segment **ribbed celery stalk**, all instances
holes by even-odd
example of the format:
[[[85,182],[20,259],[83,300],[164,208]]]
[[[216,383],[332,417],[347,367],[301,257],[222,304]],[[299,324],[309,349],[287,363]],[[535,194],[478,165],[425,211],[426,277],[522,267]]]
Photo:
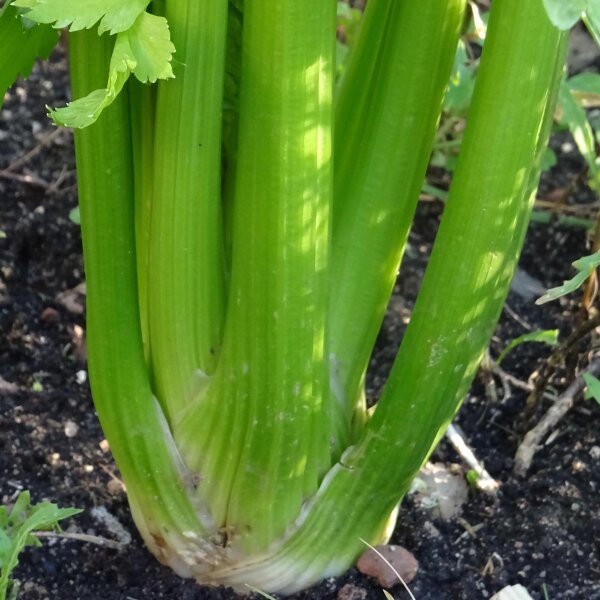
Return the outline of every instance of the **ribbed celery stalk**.
[[[330,465],[329,378],[326,346],[327,278],[330,204],[332,199],[332,143],[335,1],[257,0],[245,4],[243,32],[242,72],[231,286],[222,354],[216,373],[190,413],[184,416],[176,438],[189,465],[203,476],[198,488],[201,498],[213,510],[216,521],[227,529],[230,542],[250,553],[266,549],[299,514],[304,500],[316,492],[320,479]]]
[[[189,404],[197,370],[208,374],[214,371],[220,349],[225,309],[224,262],[221,205],[221,121],[228,0],[169,0],[164,7],[176,49],[175,80],[159,83],[154,154],[154,183],[150,232],[148,291],[150,350],[157,394],[171,420]]]
[[[125,482],[135,519],[148,544],[164,562],[173,560],[179,564],[186,552],[191,555],[205,545],[200,538],[191,539],[184,536],[187,531],[202,532],[209,523],[208,517],[201,522],[200,512],[193,502],[186,470],[178,454],[159,406],[150,388],[143,350],[138,305],[132,150],[128,97],[124,92],[106,112],[100,122],[75,134],[79,194],[87,287],[87,331],[90,380],[98,414]],[[70,52],[73,94],[76,99],[105,84],[110,58],[111,42],[105,37],[99,37],[95,31],[70,35]],[[179,570],[186,572],[183,562]]]
[[[136,80],[131,80],[128,84],[130,102],[134,179],[136,247],[138,284],[138,293],[140,309],[140,321],[144,346],[144,351],[149,367],[150,363],[148,311],[148,282],[150,273],[149,260],[150,238],[150,225],[152,202],[155,122],[156,104],[156,87],[141,84]]]
[[[532,188],[539,175],[539,155],[546,141],[566,49],[566,36],[551,25],[540,0],[495,0],[459,165],[417,305],[388,382],[374,414],[357,445],[349,447],[340,461],[326,476],[319,491],[297,521],[297,529],[268,555],[229,569],[214,570],[211,579],[235,585],[268,581],[270,590],[293,592],[325,576],[342,572],[364,548],[360,538],[371,540],[383,530],[386,519],[451,419],[471,381],[500,312],[516,261],[531,206]]]
[[[365,20],[357,46],[351,57],[336,103],[335,160],[335,192],[333,214],[333,242],[331,266],[331,296],[329,316],[331,341],[330,352],[347,408],[347,418],[351,419],[360,391],[360,386],[392,291],[430,156],[444,92],[450,75],[467,0],[430,0],[426,3],[391,0],[371,0],[367,6]]]

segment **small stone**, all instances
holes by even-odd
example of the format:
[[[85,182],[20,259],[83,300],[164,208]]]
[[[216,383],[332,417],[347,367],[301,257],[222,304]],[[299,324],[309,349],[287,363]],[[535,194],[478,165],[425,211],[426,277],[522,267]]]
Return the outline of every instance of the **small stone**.
[[[468,498],[468,486],[463,476],[452,472],[452,469],[442,464],[428,463],[418,475],[422,483],[422,488],[418,490],[415,496],[423,509],[432,511],[432,516],[446,520],[450,520],[461,513],[462,507]]]
[[[337,600],[365,600],[367,596],[367,591],[364,589],[351,584],[345,584],[339,591],[337,596]]]
[[[423,528],[428,535],[433,538],[438,538],[441,534],[438,528],[435,527],[432,522],[428,521],[424,523]]]
[[[71,438],[75,437],[77,434],[79,430],[79,426],[74,422],[70,420],[68,420],[65,424],[64,428],[64,432],[66,436],[66,437]]]
[[[82,283],[74,288],[60,293],[56,297],[56,301],[63,306],[66,310],[75,315],[83,315],[85,311],[86,283]]]
[[[87,372],[84,370],[79,370],[76,374],[76,380],[78,384],[82,385],[86,383],[87,379]]]
[[[7,381],[0,376],[0,392],[11,393],[15,393],[20,389],[16,385],[12,383]]]
[[[360,572],[373,578],[384,588],[390,588],[400,583],[393,569],[397,571],[404,583],[410,583],[416,575],[418,568],[418,563],[412,553],[400,546],[394,545],[381,545],[376,547],[381,556],[371,548],[366,551],[358,560],[357,567]]]
[[[108,493],[112,496],[118,496],[124,493],[125,490],[122,482],[116,479],[111,479],[107,485],[107,489]]]
[[[600,460],[600,446],[592,446],[589,451],[589,453],[592,459],[596,460]]]
[[[41,312],[40,318],[43,322],[50,323],[54,323],[58,322],[59,318],[59,314],[57,310],[51,307],[47,307]]]
[[[533,600],[526,588],[520,585],[515,585],[506,587],[498,593],[493,596],[491,600]]]
[[[110,447],[108,441],[105,439],[104,439],[100,441],[99,446],[103,453],[108,453],[110,449]]]

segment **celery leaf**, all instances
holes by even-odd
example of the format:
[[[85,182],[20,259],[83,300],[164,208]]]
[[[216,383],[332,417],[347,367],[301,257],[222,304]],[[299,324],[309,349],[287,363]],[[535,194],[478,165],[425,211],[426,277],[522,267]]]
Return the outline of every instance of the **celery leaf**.
[[[99,21],[99,34],[108,31],[112,34],[120,33],[131,28],[140,14],[144,12],[150,0],[79,0],[75,2],[71,0],[15,0],[14,6],[28,9],[26,17],[38,23],[52,24],[58,29],[66,27],[73,31],[92,28]]]
[[[141,83],[154,83],[159,79],[166,79],[174,77],[171,64],[171,58],[176,49],[171,41],[169,27],[165,18],[146,13],[142,13],[131,28],[117,36],[113,59],[117,56],[117,60],[133,65],[133,73]]]
[[[121,91],[132,72],[141,83],[153,83],[160,79],[167,79],[173,77],[171,59],[175,49],[170,40],[169,28],[166,19],[147,13],[142,13],[129,30],[118,34],[111,59],[108,84],[106,89],[96,90],[87,96],[71,102],[65,107],[51,111],[50,116],[56,124],[74,128],[84,128],[94,123],[105,108],[111,104]]]
[[[25,28],[17,10],[11,5],[6,5],[0,12],[0,40],[2,40],[2,51],[0,55],[0,108],[5,94],[19,76],[28,77],[37,58],[47,58],[58,41],[58,33],[50,27],[41,25]]]

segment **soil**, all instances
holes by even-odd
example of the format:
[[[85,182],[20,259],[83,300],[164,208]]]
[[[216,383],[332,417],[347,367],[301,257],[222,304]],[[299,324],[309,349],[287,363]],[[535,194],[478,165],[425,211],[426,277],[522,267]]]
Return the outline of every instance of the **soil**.
[[[8,96],[0,120],[0,172],[33,148],[45,143],[43,150],[0,178],[0,228],[6,235],[0,244],[0,500],[9,504],[19,490],[28,489],[36,501],[46,498],[61,505],[85,509],[65,525],[68,531],[114,538],[115,531],[92,515],[94,507],[104,507],[133,537],[122,551],[66,539],[53,539],[23,553],[16,575],[22,583],[21,597],[27,600],[60,599],[87,600],[236,599],[231,590],[206,588],[180,578],[158,564],[144,547],[129,515],[125,494],[96,418],[87,383],[83,334],[86,322],[77,295],[61,295],[84,282],[79,227],[69,220],[69,213],[77,204],[71,133],[52,133],[43,106],[64,103],[68,93],[64,62],[59,55],[37,69],[29,83],[17,86]],[[534,598],[600,600],[600,405],[582,400],[559,424],[553,437],[538,451],[528,476],[522,481],[512,475],[514,453],[526,430],[550,405],[544,399],[527,422],[524,411],[526,393],[513,385],[505,397],[497,377],[498,398],[492,399],[479,376],[456,420],[471,447],[502,486],[493,498],[472,490],[461,514],[447,521],[436,517],[411,496],[404,499],[393,541],[412,551],[421,565],[411,588],[417,600],[488,598],[508,584],[522,583]],[[437,202],[422,202],[419,208],[407,256],[377,346],[369,376],[369,395],[376,399],[405,328],[442,210]],[[559,226],[555,221],[530,228],[520,267],[548,287],[572,275],[571,262],[590,251],[581,228]],[[494,357],[513,338],[535,329],[560,329],[562,339],[578,324],[578,295],[541,308],[512,291],[490,348]],[[540,194],[547,197],[568,186],[584,168],[570,140],[563,134],[553,141],[561,161],[544,179]],[[352,585],[357,598],[382,599],[384,593],[376,583],[352,569],[346,576],[326,582],[293,598],[334,600],[344,585]],[[545,362],[551,350],[540,344],[523,344],[508,356],[502,367],[514,377],[524,381]],[[589,337],[582,341],[574,358],[556,372],[551,383],[559,393],[573,380],[575,366],[586,364],[593,344]],[[431,460],[448,464],[462,462],[444,440]],[[586,205],[595,199],[581,182],[567,200],[570,205]],[[392,590],[396,600],[409,597],[399,586]]]

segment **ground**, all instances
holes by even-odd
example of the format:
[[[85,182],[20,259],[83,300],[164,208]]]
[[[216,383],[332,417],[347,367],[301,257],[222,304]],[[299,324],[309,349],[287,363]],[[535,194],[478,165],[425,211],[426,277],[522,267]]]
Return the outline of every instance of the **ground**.
[[[47,498],[63,506],[78,506],[85,511],[68,522],[67,530],[112,538],[116,532],[92,514],[94,507],[103,507],[131,533],[132,541],[120,551],[74,540],[48,540],[43,548],[24,551],[16,576],[22,581],[22,599],[125,600],[237,598],[231,590],[202,588],[160,566],[144,548],[129,515],[125,494],[95,415],[86,377],[84,335],[85,321],[78,294],[66,294],[84,281],[79,227],[68,219],[77,202],[71,134],[67,132],[52,133],[43,107],[66,101],[67,85],[64,62],[59,55],[10,93],[0,118],[0,229],[6,236],[0,242],[0,501],[8,503],[20,489],[29,489],[35,501]],[[410,589],[418,600],[489,598],[507,584],[522,583],[535,599],[600,599],[600,405],[582,400],[559,424],[554,439],[540,449],[525,480],[512,475],[513,457],[526,429],[549,407],[546,399],[528,420],[524,412],[526,393],[512,385],[510,397],[491,398],[479,377],[456,420],[471,447],[502,486],[492,498],[472,489],[461,515],[444,522],[410,496],[404,500],[393,541],[412,551],[421,565]],[[410,246],[371,366],[368,389],[373,400],[382,385],[410,313],[442,209],[438,202],[421,202],[410,242]],[[589,252],[583,229],[552,224],[531,226],[520,267],[544,286],[553,286],[572,274],[570,262]],[[512,291],[490,349],[494,357],[507,342],[529,330],[559,328],[563,338],[578,325],[578,296],[541,308]],[[358,598],[384,598],[379,586],[355,571],[293,598],[330,600],[343,596],[339,590],[351,583]],[[568,186],[582,168],[567,137],[561,136],[553,142],[562,162],[544,180],[540,194],[547,197]],[[501,366],[514,377],[523,380],[542,365],[551,350],[538,344],[519,346]],[[445,441],[431,459],[448,465],[461,460]],[[574,363],[560,369],[552,384],[561,392],[573,378]],[[593,200],[585,186],[578,184],[568,202],[586,204]],[[575,361],[585,366],[592,342],[588,336],[581,343]],[[25,162],[14,162],[44,141],[44,148]],[[396,599],[409,597],[399,586],[392,590]]]

